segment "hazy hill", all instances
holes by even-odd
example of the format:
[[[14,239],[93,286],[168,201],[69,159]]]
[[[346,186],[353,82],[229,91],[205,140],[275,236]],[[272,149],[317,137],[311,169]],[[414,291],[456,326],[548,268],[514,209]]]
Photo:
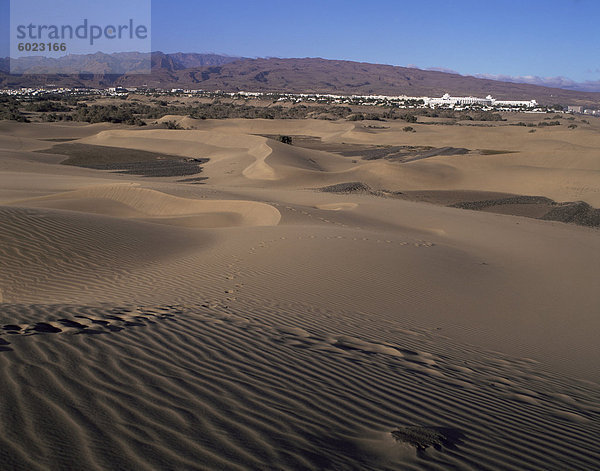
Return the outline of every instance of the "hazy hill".
[[[368,94],[425,96],[440,96],[444,94],[485,96],[489,94],[502,99],[534,99],[543,104],[600,104],[600,93],[574,91],[528,84],[512,83],[436,71],[431,71],[395,66],[313,58],[289,59],[249,59],[209,54],[178,53],[170,55],[155,51],[152,55],[152,75],[122,74],[126,67],[130,70],[135,69],[141,59],[133,53],[125,53],[118,55],[97,54],[78,57],[88,74],[52,76],[36,75],[11,76],[0,72],[0,86],[32,86],[50,83],[61,86],[100,87],[119,85],[169,88],[175,87],[211,90],[238,91],[308,92],[342,94]],[[29,70],[43,72],[40,64],[31,66]]]
[[[161,52],[152,52],[153,65],[161,56],[169,59],[174,64],[174,70],[208,66],[217,66],[242,59],[239,57],[219,55],[210,53],[211,54],[183,53],[179,52],[177,53],[165,54]]]
[[[116,75],[122,75],[128,71],[139,71],[148,69],[148,54],[136,52],[127,52],[108,54],[98,52],[93,54],[75,55],[67,55],[60,58],[28,57],[13,59],[13,69],[22,74],[56,74],[59,69],[67,67],[89,74]],[[158,51],[151,54],[150,61],[153,70],[157,71],[161,70],[174,71],[188,68],[221,65],[241,58],[211,54],[180,53],[166,54]],[[9,58],[2,58],[0,62],[0,71],[9,72],[10,68]]]

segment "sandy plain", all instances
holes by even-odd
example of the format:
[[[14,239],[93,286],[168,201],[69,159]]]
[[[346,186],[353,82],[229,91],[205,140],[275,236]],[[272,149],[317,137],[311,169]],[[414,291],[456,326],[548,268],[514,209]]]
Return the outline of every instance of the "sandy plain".
[[[600,208],[600,125],[531,129],[520,126],[458,126],[414,124],[415,132],[403,132],[401,124],[310,120],[197,120],[167,116],[181,123],[183,130],[105,125],[0,123],[0,461],[2,469],[516,469],[597,469],[600,463],[600,289],[600,235],[597,228],[520,216],[524,205],[507,205],[495,212],[457,209],[446,204],[516,195],[542,196],[558,202],[581,201]],[[92,145],[141,151],[202,163],[201,181],[182,176],[155,177],[62,164],[71,145],[78,145],[78,156]],[[434,155],[409,161],[387,158],[362,159],[368,150],[378,153],[384,146],[399,146],[411,152],[423,148],[468,149],[468,153]],[[360,181],[369,191],[325,192],[318,188]],[[267,136],[293,135],[292,146]],[[524,213],[538,218],[545,209],[539,206]]]

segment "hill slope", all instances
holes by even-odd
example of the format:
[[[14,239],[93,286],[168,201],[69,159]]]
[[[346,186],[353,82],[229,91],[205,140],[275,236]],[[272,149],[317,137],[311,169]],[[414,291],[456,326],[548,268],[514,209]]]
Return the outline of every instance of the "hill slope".
[[[600,93],[575,91],[484,79],[436,71],[430,71],[396,66],[314,58],[286,59],[271,58],[265,59],[249,59],[207,54],[166,54],[156,51],[152,56],[152,75],[130,74],[106,74],[106,70],[120,70],[114,63],[112,56],[94,58],[92,73],[75,76],[53,76],[35,75],[13,76],[0,72],[0,86],[32,86],[49,84],[84,87],[131,86],[142,86],[166,88],[177,87],[211,90],[238,91],[304,92],[365,95],[370,94],[422,96],[440,96],[444,94],[485,96],[489,94],[501,99],[535,99],[542,104],[600,104]],[[6,70],[6,62],[0,69]]]

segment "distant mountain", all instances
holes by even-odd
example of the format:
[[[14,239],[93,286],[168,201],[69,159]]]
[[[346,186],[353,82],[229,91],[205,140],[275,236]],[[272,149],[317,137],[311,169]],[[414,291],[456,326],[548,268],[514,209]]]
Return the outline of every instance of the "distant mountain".
[[[10,60],[11,72],[25,74],[47,74],[66,73],[63,71],[70,71],[96,75],[122,75],[128,72],[150,70],[150,61],[148,55],[136,52],[107,54],[99,52],[94,54],[76,55],[68,55],[58,58],[50,58],[38,56],[24,57]]]
[[[600,92],[600,80],[590,80],[582,82],[577,82],[569,78],[560,76],[556,77],[522,76],[495,75],[491,74],[475,74],[474,77],[516,83],[524,83],[553,88],[559,88],[569,90],[592,92]]]
[[[600,93],[577,91],[474,77],[445,72],[385,65],[313,58],[291,59],[251,59],[210,54],[172,53],[153,52],[151,58],[152,74],[123,74],[118,71],[135,69],[142,59],[131,52],[118,55],[97,54],[77,57],[90,73],[75,75],[27,75],[17,76],[0,73],[0,87],[45,85],[51,83],[57,86],[98,87],[116,86],[202,89],[206,90],[275,92],[428,96],[439,96],[443,94],[485,96],[489,94],[499,99],[535,99],[542,104],[600,104]],[[32,68],[36,72],[42,69]]]
[[[241,57],[228,56],[213,54],[183,53],[177,53],[165,54],[161,52],[153,52],[152,55],[153,65],[162,56],[173,62],[174,68],[171,70],[179,70],[191,68],[195,68],[209,66],[217,66],[221,65],[242,59]]]
[[[369,94],[423,96],[440,96],[444,94],[485,96],[489,94],[499,99],[534,99],[543,104],[562,103],[566,104],[589,103],[600,104],[600,93],[583,92],[479,78],[444,72],[394,66],[314,58],[294,59],[242,59],[220,65],[167,71],[154,69],[151,76],[124,75],[116,80],[120,85],[166,87],[172,85],[179,87],[209,90],[238,91],[290,92],[295,93]]]
[[[68,55],[58,58],[50,58],[38,56],[24,57],[16,59],[1,58],[0,71],[10,72],[11,68],[13,73],[28,75],[33,74],[42,74],[46,75],[59,74],[64,75],[66,71],[73,71],[77,74],[110,75],[122,75],[126,73],[143,73],[149,70],[162,69],[170,71],[180,70],[188,68],[221,65],[240,58],[210,54],[180,53],[170,54],[165,54],[161,52],[154,52],[150,54],[135,52],[127,52],[108,54],[99,52],[94,54],[74,55]]]

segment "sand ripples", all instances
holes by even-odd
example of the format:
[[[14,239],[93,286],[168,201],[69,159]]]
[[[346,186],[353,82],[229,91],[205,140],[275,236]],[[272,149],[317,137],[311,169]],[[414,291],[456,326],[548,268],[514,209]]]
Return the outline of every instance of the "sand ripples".
[[[15,469],[266,469],[449,469],[591,469],[600,457],[594,447],[600,437],[600,416],[592,398],[598,394],[598,386],[561,380],[530,360],[510,358],[454,343],[433,332],[410,330],[402,332],[389,325],[370,322],[358,313],[343,313],[343,320],[315,307],[264,303],[262,309],[250,304],[235,310],[225,305],[93,307],[69,305],[2,305],[0,317],[3,346],[0,359],[3,378],[1,416],[10,433],[2,436],[3,460]],[[393,440],[391,433],[398,426],[431,426],[452,430],[456,439],[451,445],[419,451]],[[54,332],[35,330],[40,323],[56,327]]]
[[[161,261],[177,256],[191,247],[200,248],[207,244],[207,236],[195,232],[192,238],[189,233],[167,230],[160,226],[87,215],[76,212],[2,207],[0,211],[0,285],[4,301],[25,301],[83,299],[110,299],[112,295],[121,296],[126,284],[137,280],[150,291],[153,287],[144,272],[158,266]]]

